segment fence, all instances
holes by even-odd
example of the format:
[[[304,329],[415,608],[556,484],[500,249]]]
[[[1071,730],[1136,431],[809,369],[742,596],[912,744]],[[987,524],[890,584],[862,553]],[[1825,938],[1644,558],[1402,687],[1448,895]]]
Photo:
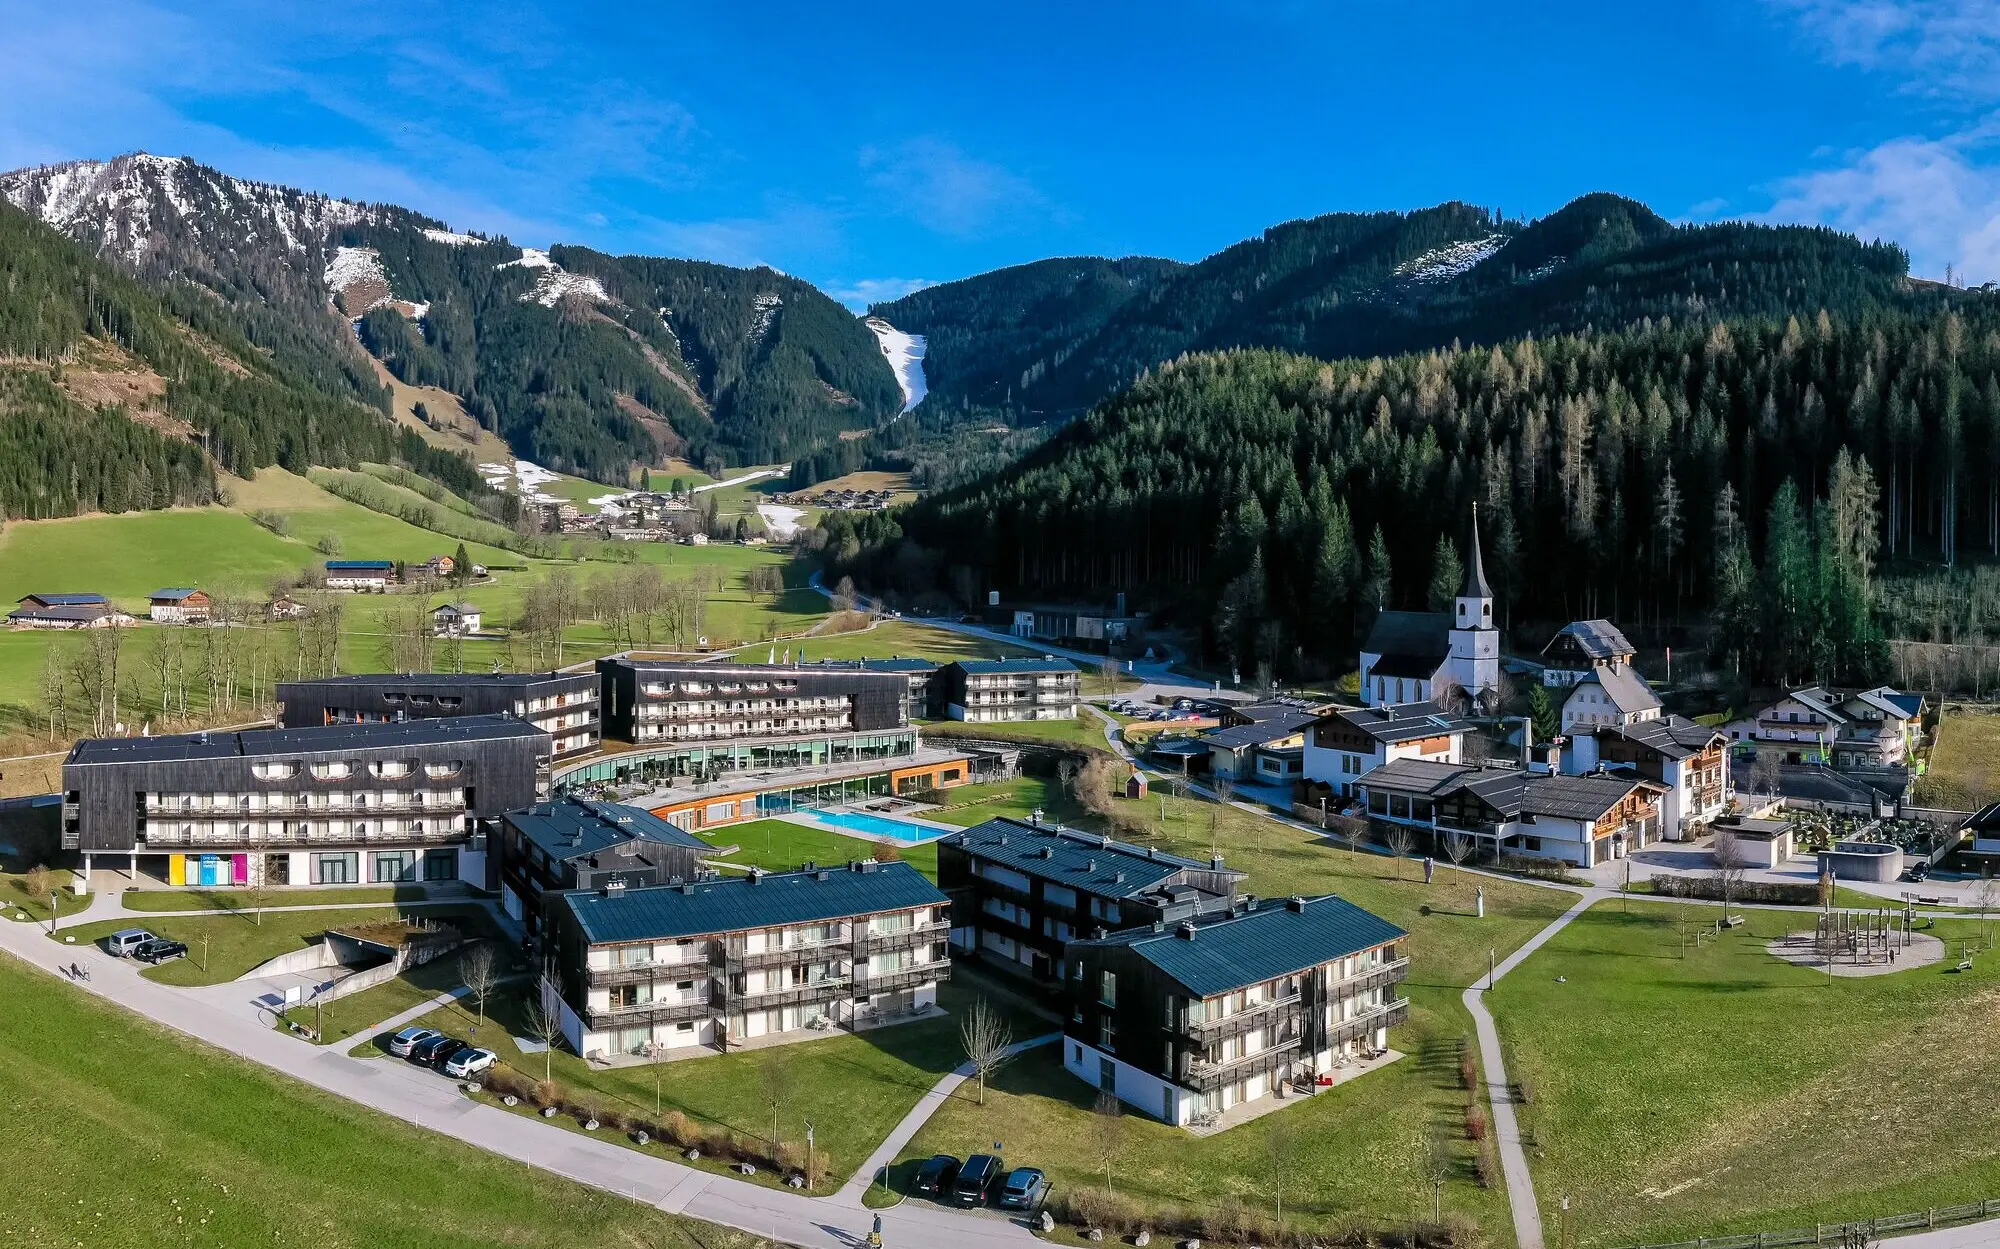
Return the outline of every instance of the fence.
[[[1648,1242],[1630,1249],[1787,1249],[1794,1246],[1839,1246],[1848,1235],[1864,1232],[1871,1237],[1957,1226],[2000,1216],[2000,1198],[1866,1220],[1779,1231],[1699,1238],[1680,1242]]]

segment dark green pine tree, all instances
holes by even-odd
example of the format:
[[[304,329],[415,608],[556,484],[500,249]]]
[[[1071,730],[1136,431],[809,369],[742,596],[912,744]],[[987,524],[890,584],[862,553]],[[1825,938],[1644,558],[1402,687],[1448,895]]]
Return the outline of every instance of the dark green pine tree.
[[[1431,577],[1427,593],[1427,604],[1430,611],[1450,611],[1465,579],[1464,569],[1454,543],[1445,534],[1440,533],[1433,553]]]

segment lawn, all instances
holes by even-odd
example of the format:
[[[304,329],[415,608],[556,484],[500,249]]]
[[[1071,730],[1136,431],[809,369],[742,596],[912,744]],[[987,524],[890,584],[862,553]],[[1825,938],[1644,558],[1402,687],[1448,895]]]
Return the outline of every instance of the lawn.
[[[1503,957],[1567,908],[1571,894],[1441,869],[1434,885],[1424,886],[1417,865],[1332,847],[1312,833],[1210,802],[1154,798],[1131,805],[1146,812],[1148,841],[1184,855],[1205,859],[1212,848],[1249,875],[1242,890],[1262,896],[1334,892],[1409,929],[1411,1021],[1392,1032],[1391,1045],[1409,1057],[1277,1113],[1296,1141],[1284,1205],[1310,1227],[1330,1230],[1350,1218],[1390,1225],[1430,1215],[1430,1192],[1420,1172],[1425,1141],[1434,1129],[1453,1133],[1456,1169],[1443,1194],[1444,1213],[1473,1218],[1495,1244],[1511,1240],[1504,1196],[1476,1183],[1473,1147],[1461,1133],[1467,1096],[1456,1080],[1457,1043],[1472,1030],[1458,993],[1487,970],[1490,950]],[[1060,1190],[1102,1185],[1104,1160],[1093,1112],[1095,1093],[1063,1072],[1056,1052],[1043,1051],[1021,1059],[1001,1074],[984,1109],[964,1098],[951,1101],[902,1154],[904,1164],[937,1151],[966,1153],[1003,1140],[1010,1162],[1044,1167]],[[1135,1113],[1119,1119],[1111,1152],[1114,1188],[1154,1209],[1217,1207],[1233,1201],[1268,1214],[1272,1209],[1269,1117],[1202,1140]],[[1484,886],[1487,917],[1474,919],[1474,889]]]
[[[1683,961],[1677,915],[1711,921],[1715,907],[1600,903],[1555,937],[1499,986],[1491,1001],[1515,1071],[1531,1082],[1534,1099],[1523,1115],[1537,1146],[1530,1156],[1547,1225],[1563,1192],[1571,1194],[1570,1224],[1580,1249],[1786,1228],[1906,1212],[2000,1194],[2000,1076],[1982,1059],[2000,1016],[2000,952],[1982,948],[1990,928],[1951,920],[1937,926],[1954,957],[1970,941],[1975,967],[1961,976],[1947,963],[1884,976],[1834,979],[1769,957],[1763,944],[1804,922],[1799,915],[1751,910],[1747,925],[1691,948]]]
[[[1917,800],[1923,805],[1959,810],[1975,811],[2000,797],[2000,714],[1954,710],[1940,719],[1927,774],[1917,781]]]
[[[961,786],[944,791],[945,808],[924,813],[923,819],[969,827],[997,816],[1028,820],[1036,810],[1042,810],[1045,819],[1077,826],[1096,827],[1098,823],[1053,779],[1024,775],[1010,781]]]
[[[944,663],[959,659],[980,658],[1037,657],[1041,653],[908,620],[883,620],[866,630],[817,636],[803,642],[812,659],[842,659],[919,657]]]
[[[964,1060],[956,1016],[974,999],[973,991],[947,982],[938,995],[948,1014],[856,1034],[838,1033],[787,1045],[608,1069],[594,1067],[559,1049],[546,1060],[556,1082],[576,1092],[590,1091],[603,1101],[600,1108],[641,1115],[677,1110],[699,1122],[768,1141],[773,1132],[773,1109],[766,1090],[781,1083],[786,1091],[777,1111],[777,1131],[783,1142],[803,1144],[804,1123],[814,1123],[817,1150],[832,1162],[829,1189],[844,1181],[934,1083]],[[417,1021],[494,1050],[505,1065],[540,1080],[546,1062],[542,1054],[521,1055],[513,1036],[524,1031],[521,996],[504,993],[489,1003],[488,1022],[479,1028],[471,1004],[462,999]],[[1015,1028],[1022,1037],[1048,1030],[1049,1025],[1020,1014]],[[994,1005],[1010,1013],[1014,1010],[997,998]],[[761,1175],[757,1178],[779,1183],[782,1177]]]
[[[69,887],[73,877],[69,870],[55,871],[52,878],[56,886],[49,903],[36,901],[30,895],[27,871],[0,871],[0,915],[11,921],[25,915],[28,921],[48,922],[52,903],[60,916],[70,915],[87,907],[92,899],[74,895]]]
[[[1039,743],[1080,748],[1091,747],[1101,750],[1109,750],[1101,722],[1095,715],[1085,712],[1072,719],[1012,722],[966,723],[955,721],[925,721],[922,726],[927,733],[942,736],[1009,742]]]
[[[292,1023],[321,1030],[320,1044],[336,1044],[462,985],[459,955],[455,953],[412,968],[386,983],[334,1001],[316,1010],[308,1006],[293,1007],[279,1027]],[[504,969],[505,949],[495,949]]]
[[[810,861],[824,866],[874,858],[878,843],[868,839],[848,836],[782,819],[765,819],[700,831],[700,835],[720,846],[736,845],[741,849],[727,858],[726,862],[778,871],[793,870]],[[934,881],[937,873],[937,849],[932,843],[895,846],[899,856]]]
[[[0,1227],[8,1244],[126,1249],[181,1245],[234,1249],[281,1244],[323,1249],[420,1243],[440,1249],[556,1244],[585,1249],[751,1249],[763,1242],[727,1230],[673,1218],[648,1207],[579,1186],[363,1109],[167,1031],[0,957],[0,1054],[0,1099],[17,1125],[37,1125],[0,1136]]]
[[[139,924],[130,919],[108,920],[61,930],[56,940],[74,937],[77,944],[93,943],[122,928],[142,926],[162,937],[185,942],[190,946],[190,955],[148,968],[141,974],[161,984],[188,986],[216,984],[235,979],[265,961],[306,946],[331,927],[382,921],[391,914],[387,907],[322,911],[270,911],[259,917],[246,914],[214,916],[166,915]],[[488,922],[484,911],[466,906],[423,907],[402,913],[410,916],[472,925],[476,931],[485,931]]]
[[[428,895],[423,885],[383,885],[327,888],[269,889],[263,895],[263,907],[320,906],[421,901]],[[123,907],[126,911],[150,913],[211,910],[248,910],[252,905],[252,896],[243,889],[130,889],[120,894]]]

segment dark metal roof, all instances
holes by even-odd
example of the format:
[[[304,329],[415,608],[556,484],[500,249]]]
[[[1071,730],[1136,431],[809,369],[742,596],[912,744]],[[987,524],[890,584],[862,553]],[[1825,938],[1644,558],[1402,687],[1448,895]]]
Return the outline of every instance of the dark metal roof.
[[[1528,778],[1519,798],[1519,814],[1595,821],[1607,813],[1637,788],[1663,792],[1665,787],[1649,781],[1623,776],[1583,776],[1533,775]]]
[[[1365,773],[1358,783],[1365,788],[1429,795],[1439,793],[1467,772],[1476,771],[1473,766],[1418,759],[1396,759]]]
[[[594,672],[550,672],[454,673],[382,673],[352,674],[280,683],[285,686],[326,686],[330,685],[362,687],[385,686],[400,688],[416,685],[431,687],[447,687],[530,686],[558,680],[572,680],[593,685],[598,679]]]
[[[1187,859],[1087,832],[999,817],[939,839],[939,844],[960,847],[970,854],[1034,878],[1108,897],[1139,897],[1151,891],[1163,881],[1183,871],[1219,871],[1240,879],[1245,874],[1210,862]]]
[[[156,590],[149,595],[149,599],[155,601],[164,600],[174,602],[185,600],[198,592],[195,588],[188,587],[170,587]]]
[[[1078,672],[1076,666],[1066,659],[1049,657],[1040,659],[1026,658],[991,660],[959,660],[955,665],[968,674],[980,675],[1052,673]]]
[[[670,939],[814,922],[947,903],[947,897],[907,862],[869,862],[837,868],[783,873],[769,873],[609,891],[572,891],[559,895],[591,944]]]
[[[1629,725],[1599,727],[1594,730],[1598,736],[1615,735],[1647,747],[1666,758],[1678,760],[1697,754],[1726,737],[1720,730],[1703,726],[1680,716],[1671,714]]]
[[[1545,655],[1565,637],[1571,638],[1584,655],[1593,659],[1629,658],[1636,653],[1635,649],[1618,628],[1606,619],[1592,619],[1572,622],[1564,626],[1544,649]]]
[[[105,604],[109,601],[104,595],[95,593],[51,593],[47,594],[33,594],[26,596],[19,601],[24,603],[33,600],[50,607],[63,606],[79,606],[95,604]]]
[[[1261,745],[1299,734],[1319,718],[1313,711],[1295,707],[1286,707],[1273,711],[1269,708],[1242,708],[1240,714],[1259,713],[1255,723],[1213,730],[1203,735],[1200,740],[1209,746],[1236,749]]]
[[[80,604],[66,604],[42,608],[30,607],[17,608],[9,613],[9,619],[89,622],[101,619],[115,611],[108,603],[84,603]]]
[[[1614,666],[1599,664],[1594,666],[1578,680],[1577,687],[1593,683],[1603,689],[1611,703],[1624,713],[1636,713],[1660,707],[1660,701],[1644,678],[1628,665]]]
[[[914,657],[887,657],[872,659],[826,659],[810,661],[801,666],[806,667],[876,672],[891,672],[908,674],[934,672],[942,665],[937,661]]]
[[[1285,901],[1266,899],[1224,917],[1125,932],[1082,945],[1126,945],[1196,998],[1208,998],[1390,943],[1407,935],[1405,930],[1333,894]]]
[[[1449,655],[1449,635],[1453,619],[1449,613],[1384,611],[1377,615],[1361,651],[1382,657],[1371,671],[1388,675],[1429,677]],[[1429,660],[1429,667],[1420,671],[1391,671],[1383,664],[1396,664],[1400,667]]]
[[[548,738],[546,734],[528,722],[508,716],[494,715],[411,720],[400,722],[369,722],[294,729],[273,729],[79,740],[67,757],[68,764],[115,764],[147,761],[285,755],[328,754],[351,750],[387,749],[399,746],[526,737]]]
[[[1448,714],[1434,702],[1424,701],[1390,705],[1379,708],[1342,708],[1331,714],[1357,731],[1385,744],[1393,744],[1445,734],[1461,734],[1470,731],[1471,723]]]
[[[686,847],[709,853],[716,849],[710,843],[671,824],[644,808],[568,797],[504,813],[503,819],[535,846],[557,860],[581,858],[636,840]]]
[[[330,560],[325,562],[325,568],[330,571],[385,571],[394,569],[394,561],[380,560]]]

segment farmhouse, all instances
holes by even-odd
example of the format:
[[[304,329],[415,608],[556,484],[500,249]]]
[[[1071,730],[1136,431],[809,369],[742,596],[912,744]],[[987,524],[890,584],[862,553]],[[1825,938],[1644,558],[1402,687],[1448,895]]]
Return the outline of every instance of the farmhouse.
[[[1082,1081],[1172,1125],[1185,1125],[1279,1093],[1286,1084],[1305,1094],[1335,1082],[1386,1053],[1388,1028],[1407,1019],[1409,1004],[1394,991],[1408,973],[1404,930],[1333,895],[1246,901],[1222,912],[1144,926],[1069,945],[1068,1008],[1062,1044],[1064,1067]]]
[[[1848,694],[1817,686],[1796,690],[1752,717],[1729,724],[1728,734],[1735,751],[1753,755],[1761,746],[1776,750],[1784,763],[1825,766],[1844,771],[1905,767],[1921,737],[1925,700],[1921,694],[1906,693],[1885,685]]]
[[[20,601],[20,606],[8,615],[9,627],[15,629],[47,629],[66,630],[128,626],[136,623],[135,618],[112,605],[102,595],[88,594],[29,595]]]
[[[953,901],[952,945],[991,967],[1050,986],[1068,978],[1065,947],[1072,940],[1126,927],[1187,918],[1229,908],[1244,873],[1223,867],[1220,857],[1207,861],[1187,859],[1063,827],[999,817],[938,840],[939,883]]]
[[[1665,715],[1631,724],[1581,728],[1572,738],[1561,762],[1564,773],[1582,776],[1603,769],[1618,775],[1632,774],[1662,784],[1661,826],[1667,840],[1698,840],[1726,808],[1730,786],[1730,765],[1725,734],[1676,715]]]
[[[1375,706],[1433,700],[1451,704],[1460,698],[1483,705],[1491,702],[1499,690],[1499,638],[1492,619],[1493,595],[1484,575],[1475,505],[1471,526],[1470,551],[1465,584],[1455,601],[1453,612],[1380,611],[1359,656],[1359,686],[1364,701]]]
[[[1618,628],[1606,619],[1592,619],[1573,622],[1562,628],[1544,649],[1543,683],[1547,686],[1562,688],[1573,686],[1601,664],[1628,665],[1636,654],[1635,649]]]
[[[441,637],[462,637],[476,635],[482,631],[482,613],[480,608],[470,603],[444,603],[432,610],[434,635]]]
[[[396,575],[393,561],[379,560],[330,560],[325,563],[326,584],[329,589],[363,592],[385,592]]]
[[[531,725],[506,715],[450,719],[79,741],[63,764],[62,847],[82,851],[86,876],[96,861],[157,870],[171,885],[339,885],[461,879],[486,886],[485,823],[548,796],[549,738]]]
[[[947,899],[907,862],[867,862],[784,873],[752,871],[743,876],[638,887],[618,885],[548,895],[543,918],[552,965],[542,981],[543,1002],[559,1016],[565,1037],[577,1053],[593,1059],[652,1058],[695,1046],[716,1050],[770,1039],[790,1040],[911,1020],[934,1011],[937,984],[949,977]]]
[[[199,589],[182,587],[157,589],[149,597],[149,616],[154,622],[180,624],[206,623],[209,619],[212,605],[209,595]]]

